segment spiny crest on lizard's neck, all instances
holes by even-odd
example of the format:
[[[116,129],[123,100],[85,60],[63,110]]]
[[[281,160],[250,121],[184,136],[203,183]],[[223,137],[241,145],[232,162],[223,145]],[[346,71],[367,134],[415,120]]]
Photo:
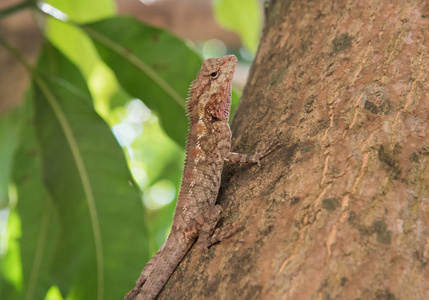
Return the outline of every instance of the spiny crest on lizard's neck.
[[[196,78],[191,85],[190,92],[187,102],[187,114],[191,125],[196,123],[200,118],[214,118],[222,120],[228,120],[230,112],[231,90],[232,79],[237,61],[237,59],[233,54],[218,58],[210,58],[204,61],[200,70],[198,73]]]

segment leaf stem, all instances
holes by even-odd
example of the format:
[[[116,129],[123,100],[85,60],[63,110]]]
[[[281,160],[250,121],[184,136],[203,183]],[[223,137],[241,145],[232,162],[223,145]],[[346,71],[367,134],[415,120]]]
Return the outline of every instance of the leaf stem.
[[[0,35],[0,45],[7,49],[18,62],[23,66],[24,66],[27,71],[31,74],[33,74],[33,68],[27,61],[21,53],[6,40]]]
[[[35,7],[36,6],[34,1],[28,0],[27,1],[23,1],[19,3],[12,5],[0,11],[0,20],[7,17],[11,15],[27,8]]]

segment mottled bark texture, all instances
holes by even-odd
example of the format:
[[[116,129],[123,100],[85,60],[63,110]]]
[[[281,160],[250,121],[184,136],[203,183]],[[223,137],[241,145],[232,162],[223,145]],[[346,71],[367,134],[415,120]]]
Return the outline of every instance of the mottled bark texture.
[[[327,1],[276,1],[270,2],[261,43],[240,105],[233,122],[233,150],[244,153],[253,153],[257,145],[266,144],[279,137],[282,146],[264,159],[260,167],[226,165],[218,201],[224,208],[223,223],[237,222],[245,228],[229,240],[213,246],[207,254],[193,247],[173,275],[160,295],[162,299],[429,299],[429,70],[429,1]]]

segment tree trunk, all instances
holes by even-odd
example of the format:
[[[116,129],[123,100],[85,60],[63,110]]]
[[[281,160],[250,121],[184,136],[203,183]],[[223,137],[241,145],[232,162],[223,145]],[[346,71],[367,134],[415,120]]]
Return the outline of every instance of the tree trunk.
[[[218,203],[224,207],[223,224],[235,222],[245,228],[228,240],[215,245],[206,254],[194,247],[179,266],[160,295],[162,299],[429,299],[429,139],[428,135],[429,55],[429,1],[333,1],[329,0],[309,1],[292,0],[288,1],[271,1],[266,13],[266,23],[261,43],[239,108],[233,122],[234,150],[249,154],[278,138],[281,146],[262,161],[261,167],[226,165]]]

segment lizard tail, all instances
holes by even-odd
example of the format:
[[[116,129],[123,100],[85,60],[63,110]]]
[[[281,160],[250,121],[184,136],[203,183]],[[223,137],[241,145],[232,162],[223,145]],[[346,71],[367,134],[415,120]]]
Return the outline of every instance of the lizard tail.
[[[167,281],[176,268],[188,251],[192,244],[187,245],[182,242],[184,241],[179,241],[170,236],[165,243],[164,248],[160,256],[155,263],[149,276],[135,299],[138,300],[151,300],[155,299],[164,286]]]

